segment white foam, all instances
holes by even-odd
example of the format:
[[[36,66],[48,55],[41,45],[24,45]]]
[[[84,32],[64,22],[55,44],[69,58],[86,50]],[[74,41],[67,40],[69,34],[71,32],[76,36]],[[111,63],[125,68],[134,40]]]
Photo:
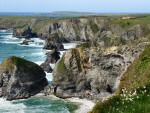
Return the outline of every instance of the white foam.
[[[13,103],[13,101],[7,101],[6,99],[2,98],[0,98],[0,109],[1,113],[24,113],[24,109],[27,107],[22,103]]]
[[[80,104],[79,109],[76,110],[75,113],[87,113],[92,110],[95,105],[95,103],[89,100],[85,99],[73,98],[68,98],[70,99],[66,99],[72,102],[77,103],[79,106]]]
[[[77,45],[77,43],[63,43],[64,47],[64,49],[68,49],[75,48]]]
[[[44,72],[46,73],[46,77],[49,82],[51,82],[53,79],[52,73],[50,73]]]
[[[35,63],[39,65],[40,65],[45,61],[36,61]]]
[[[50,65],[53,70],[56,64],[50,64]]]
[[[61,58],[66,51],[60,51],[60,56]]]
[[[32,55],[30,56],[44,56],[46,54],[43,52],[35,52],[30,54]]]

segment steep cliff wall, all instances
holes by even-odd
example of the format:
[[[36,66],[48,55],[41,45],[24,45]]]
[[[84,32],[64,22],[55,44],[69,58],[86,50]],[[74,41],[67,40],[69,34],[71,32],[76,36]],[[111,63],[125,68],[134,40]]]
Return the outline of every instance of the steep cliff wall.
[[[57,34],[56,38],[62,41],[91,41],[94,45],[96,41],[96,44],[109,46],[114,45],[124,44],[129,42],[130,41],[136,40],[140,38],[146,37],[149,33],[150,29],[150,21],[149,23],[150,16],[141,16],[134,18],[123,20],[118,16],[112,16],[114,17],[109,16],[103,17],[96,17],[92,16],[94,17],[84,17],[80,18],[64,19],[54,20],[49,18],[43,17],[0,17],[0,28],[4,27],[8,28],[12,28],[16,29],[14,34],[21,36],[24,32],[29,26],[31,28],[33,33],[35,33],[40,37],[46,39],[51,38],[53,34]]]

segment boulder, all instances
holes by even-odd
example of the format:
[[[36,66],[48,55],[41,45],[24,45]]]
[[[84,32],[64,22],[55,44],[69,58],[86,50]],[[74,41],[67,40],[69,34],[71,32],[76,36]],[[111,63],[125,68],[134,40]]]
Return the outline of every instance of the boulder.
[[[21,45],[30,45],[28,44],[35,41],[31,40],[26,39],[22,41],[24,42],[21,43]]]
[[[48,73],[51,73],[53,71],[49,63],[45,62],[40,65],[42,69]]]
[[[25,60],[24,59],[13,56],[3,61],[3,62],[0,66],[0,86],[1,92],[0,96],[5,97],[6,97],[7,100],[11,100],[28,98],[38,93],[42,90],[44,89],[44,87],[48,85],[47,79],[45,77],[46,75],[42,68],[40,67],[36,64],[32,62]]]

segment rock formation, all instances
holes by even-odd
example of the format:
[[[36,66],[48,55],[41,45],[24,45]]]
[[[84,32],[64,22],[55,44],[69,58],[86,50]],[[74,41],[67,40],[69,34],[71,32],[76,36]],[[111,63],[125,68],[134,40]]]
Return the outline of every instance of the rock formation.
[[[43,69],[45,71],[49,73],[51,73],[53,71],[50,65],[51,64],[55,64],[60,58],[60,53],[57,49],[53,49],[53,50],[49,52],[45,55],[47,55],[47,57],[44,63],[41,64],[41,66]]]
[[[0,90],[1,88],[0,96],[5,97],[6,97],[7,100],[22,99],[27,98],[34,95],[38,93],[42,90],[44,89],[44,88],[48,83],[46,78],[44,77],[46,76],[43,70],[37,65],[33,63],[20,58],[16,57],[13,56],[5,60],[0,66]]]
[[[144,49],[147,44],[143,43],[144,44],[133,45],[132,48],[127,48],[124,46],[120,47],[122,48],[117,48],[114,50],[111,48],[104,49],[97,47],[85,48],[87,49],[80,48],[72,49],[66,52],[56,65],[53,72],[53,83],[55,91],[53,92],[58,96],[64,98],[70,97],[72,96],[85,97],[93,99],[96,99],[101,97],[102,93],[106,93],[109,94],[113,93],[116,89],[117,88],[116,83],[117,79],[121,77],[121,76],[129,65],[135,60]]]

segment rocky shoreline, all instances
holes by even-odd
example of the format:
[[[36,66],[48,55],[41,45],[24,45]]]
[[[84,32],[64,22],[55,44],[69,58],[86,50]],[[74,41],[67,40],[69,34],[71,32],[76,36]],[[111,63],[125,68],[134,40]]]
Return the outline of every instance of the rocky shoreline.
[[[95,17],[91,17],[87,18],[81,18],[62,20],[49,23],[43,26],[40,30],[35,32],[35,27],[34,23],[30,24],[33,26],[26,25],[26,27],[21,29],[16,27],[14,31],[14,36],[21,37],[19,38],[25,37],[26,39],[22,44],[28,45],[32,39],[35,35],[45,40],[45,44],[43,49],[50,50],[47,54],[46,60],[42,63],[40,68],[42,73],[45,71],[53,74],[53,81],[48,85],[44,85],[40,91],[42,91],[47,95],[54,95],[60,98],[67,99],[67,98],[76,97],[83,99],[87,99],[91,100],[95,102],[99,101],[111,96],[115,93],[119,86],[120,80],[127,68],[132,64],[134,60],[138,58],[139,56],[144,50],[148,44],[149,37],[148,39],[150,29],[148,25],[138,24],[122,23],[124,24],[116,23],[121,20],[117,18],[117,22],[113,18]],[[77,47],[66,50],[63,43],[70,43],[74,41],[78,41],[81,43]],[[13,70],[7,71],[4,74],[13,76],[13,73],[17,70]],[[4,94],[1,96],[8,96],[4,90]],[[24,88],[24,85],[20,84],[19,80],[19,85]],[[8,80],[13,81],[8,76],[7,78]],[[26,96],[15,98],[31,97],[24,95]],[[52,68],[50,64],[56,65]],[[0,73],[1,77],[4,73]],[[0,80],[5,82],[3,78]],[[61,55],[62,51],[65,54]],[[3,84],[1,86],[5,88]],[[13,84],[18,84],[18,82]],[[10,90],[10,88],[7,89]]]

